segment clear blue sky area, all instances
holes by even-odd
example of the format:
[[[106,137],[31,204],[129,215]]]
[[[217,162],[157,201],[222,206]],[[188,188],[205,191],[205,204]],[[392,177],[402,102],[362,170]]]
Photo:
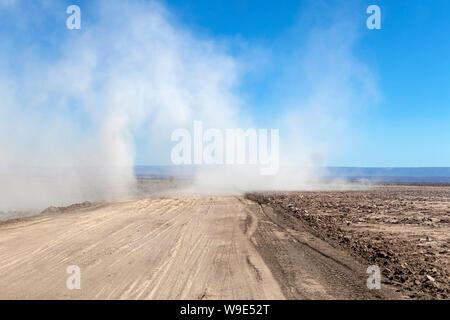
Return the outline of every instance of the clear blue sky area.
[[[366,109],[353,120],[353,124],[358,127],[358,148],[328,161],[329,165],[351,166],[450,166],[450,20],[448,16],[450,9],[450,1],[445,0],[425,1],[421,0],[403,1],[323,1],[325,9],[318,23],[327,23],[325,18],[340,10],[344,6],[350,6],[344,19],[350,19],[360,24],[359,37],[354,46],[356,57],[375,71],[382,98],[374,107]],[[302,14],[311,11],[314,1],[206,1],[166,1],[174,7],[186,23],[216,35],[236,36],[283,48],[292,46],[292,36],[285,38],[290,43],[282,43],[286,33],[295,28],[298,34],[299,46],[304,36],[301,30],[309,30],[309,23],[315,23]],[[368,16],[364,10],[373,3],[381,7],[382,30],[367,30],[365,22]],[[265,88],[270,86],[270,80],[261,84]],[[263,91],[256,87],[255,91]]]

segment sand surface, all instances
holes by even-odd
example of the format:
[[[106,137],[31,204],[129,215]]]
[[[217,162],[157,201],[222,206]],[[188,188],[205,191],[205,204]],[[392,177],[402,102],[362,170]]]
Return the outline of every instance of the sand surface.
[[[163,198],[74,206],[62,210],[51,210],[38,216],[5,222],[0,225],[0,298],[5,299],[266,299],[353,299],[400,298],[386,286],[381,290],[367,290],[365,266],[304,230],[290,230],[277,222],[255,202],[236,196],[215,196],[213,197]],[[66,285],[69,265],[79,266],[81,271],[81,289],[69,290]]]

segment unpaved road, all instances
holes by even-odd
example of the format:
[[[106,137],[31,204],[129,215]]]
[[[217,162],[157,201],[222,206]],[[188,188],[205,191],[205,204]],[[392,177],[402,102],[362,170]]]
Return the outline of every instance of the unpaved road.
[[[208,197],[142,200],[95,205],[87,208],[78,208],[0,224],[0,298],[5,299],[256,299],[353,299],[398,298],[387,286],[380,290],[367,290],[365,267],[305,231],[291,230],[271,212],[267,212],[257,204],[241,197],[216,197]],[[81,271],[81,290],[69,290],[65,284],[70,275],[65,272],[69,265],[78,265]]]

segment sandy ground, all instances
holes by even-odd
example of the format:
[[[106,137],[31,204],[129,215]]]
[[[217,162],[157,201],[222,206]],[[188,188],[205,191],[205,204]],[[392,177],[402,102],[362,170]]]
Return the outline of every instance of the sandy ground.
[[[117,203],[82,204],[62,209],[53,208],[38,216],[8,221],[0,224],[0,298],[7,299],[200,299],[351,299],[402,298],[386,285],[381,290],[367,290],[365,267],[347,254],[334,248],[305,230],[299,229],[292,230],[278,221],[276,216],[253,201],[236,196],[215,196],[213,197],[165,198],[129,201]],[[69,290],[65,284],[70,275],[65,271],[69,265],[78,265],[81,271],[81,290]]]

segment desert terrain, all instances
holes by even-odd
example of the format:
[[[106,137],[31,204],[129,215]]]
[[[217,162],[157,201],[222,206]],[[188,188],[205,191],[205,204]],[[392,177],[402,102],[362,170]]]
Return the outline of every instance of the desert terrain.
[[[115,202],[87,202],[66,207],[52,207],[35,216],[5,221],[0,224],[0,298],[5,299],[370,299],[448,298],[449,274],[449,221],[450,187],[406,186],[385,186],[363,191],[332,191],[273,193],[252,193],[245,196],[234,195],[159,196]],[[381,289],[368,290],[366,268],[372,264],[378,264],[383,274]],[[66,285],[69,265],[79,266],[81,273],[81,288],[69,290]]]
[[[260,203],[266,212],[270,212],[280,223],[283,228],[300,229],[306,228],[308,231],[336,247],[344,250],[363,263],[378,265],[383,275],[383,282],[395,286],[397,291],[411,298],[430,299],[448,299],[450,295],[450,185],[399,185],[393,184],[373,187],[369,190],[304,192],[285,192],[250,194],[248,198]]]

